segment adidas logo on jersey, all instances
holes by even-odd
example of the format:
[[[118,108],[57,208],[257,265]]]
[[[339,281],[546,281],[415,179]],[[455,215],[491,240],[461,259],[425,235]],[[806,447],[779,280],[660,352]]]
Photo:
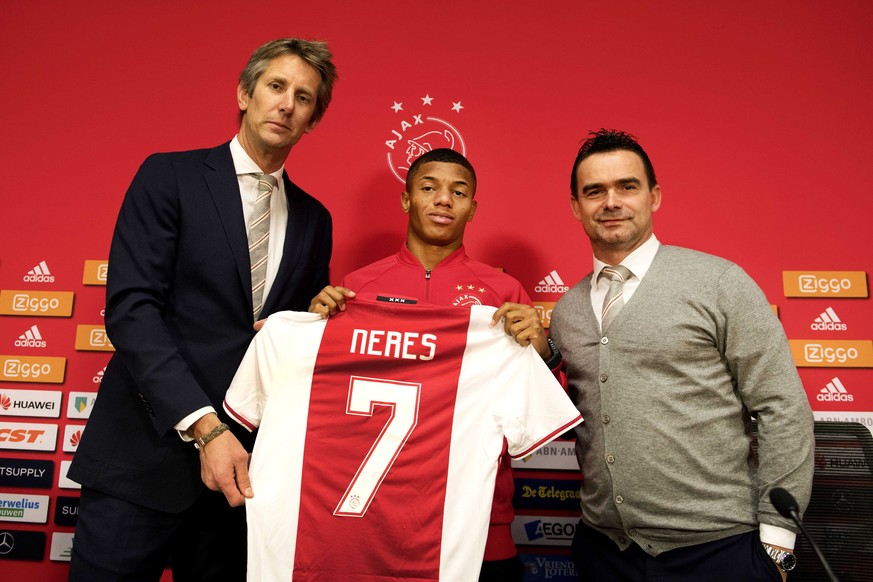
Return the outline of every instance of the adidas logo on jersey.
[[[537,293],[563,293],[569,290],[569,286],[566,286],[556,270],[553,270],[543,278],[534,289]]]
[[[23,334],[21,334],[14,344],[17,347],[29,347],[42,348],[46,347],[46,342],[42,337],[38,329],[37,325],[34,325]]]
[[[826,331],[843,331],[847,330],[847,325],[842,322],[834,310],[830,306],[814,320],[810,327],[814,330]]]
[[[49,283],[54,282],[55,278],[50,272],[48,265],[45,261],[42,261],[28,272],[22,279],[26,282],[45,282]]]
[[[822,388],[817,396],[817,401],[830,402],[853,402],[853,397],[846,389],[841,382],[838,377],[834,377],[824,388]]]

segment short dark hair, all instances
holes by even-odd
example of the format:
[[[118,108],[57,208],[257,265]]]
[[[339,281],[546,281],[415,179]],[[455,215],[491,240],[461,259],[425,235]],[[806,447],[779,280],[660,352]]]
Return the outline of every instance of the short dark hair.
[[[412,163],[407,173],[405,186],[408,193],[412,188],[412,179],[421,165],[431,162],[450,163],[459,165],[467,169],[471,174],[473,183],[471,185],[474,194],[475,193],[477,181],[475,171],[472,165],[466,157],[452,149],[448,148],[437,148],[423,154]]]
[[[321,81],[312,118],[313,123],[320,121],[324,115],[331,101],[333,86],[338,77],[335,65],[331,61],[332,55],[326,43],[321,41],[311,41],[294,38],[281,38],[269,42],[255,49],[245,67],[240,74],[239,84],[250,98],[253,94],[256,83],[268,66],[270,61],[275,58],[286,55],[297,56],[317,71],[321,77]],[[240,120],[244,114],[241,110],[240,115]]]
[[[603,128],[596,131],[590,131],[588,137],[582,144],[573,165],[570,184],[572,197],[576,199],[578,186],[577,177],[577,170],[582,161],[591,155],[622,150],[630,151],[638,155],[642,160],[647,178],[649,188],[654,188],[657,184],[654,168],[647,154],[638,142],[636,137],[623,131]]]

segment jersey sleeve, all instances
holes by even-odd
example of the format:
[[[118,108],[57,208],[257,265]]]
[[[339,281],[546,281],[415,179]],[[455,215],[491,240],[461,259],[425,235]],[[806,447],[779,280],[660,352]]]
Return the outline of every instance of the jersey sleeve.
[[[251,432],[260,425],[267,402],[272,392],[286,386],[296,378],[306,375],[294,368],[313,364],[325,322],[318,314],[298,312],[281,312],[270,316],[262,329],[255,335],[233,379],[224,399],[223,408],[232,419]],[[282,357],[290,353],[297,354],[297,358]]]
[[[490,327],[490,317],[495,309],[476,307],[471,318],[471,336],[490,337],[482,355],[498,365],[489,365],[490,374],[487,381],[495,394],[492,416],[500,426],[508,444],[508,452],[514,459],[528,455],[584,420],[572,401],[532,346],[522,347],[504,333],[501,327]]]

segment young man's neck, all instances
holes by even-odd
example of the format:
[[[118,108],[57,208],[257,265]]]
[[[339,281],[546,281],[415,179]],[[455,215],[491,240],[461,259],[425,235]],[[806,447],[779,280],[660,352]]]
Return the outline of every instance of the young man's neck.
[[[430,245],[416,241],[411,241],[408,239],[406,245],[411,254],[418,260],[425,269],[429,271],[433,269],[447,257],[457,250],[463,244],[459,241],[448,246]]]

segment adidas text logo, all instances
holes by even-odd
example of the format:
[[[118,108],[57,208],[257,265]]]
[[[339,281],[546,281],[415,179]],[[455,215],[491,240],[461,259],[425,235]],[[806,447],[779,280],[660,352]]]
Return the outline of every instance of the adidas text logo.
[[[49,283],[54,282],[55,278],[50,272],[46,261],[42,261],[28,272],[22,279],[26,282],[45,282]]]
[[[542,293],[563,293],[569,290],[569,287],[565,285],[556,270],[552,270],[544,279],[540,281],[536,287],[534,288],[535,292]]]
[[[820,392],[817,396],[817,400],[825,402],[853,402],[853,395],[849,394],[841,382],[838,377],[834,377]]]
[[[847,330],[847,325],[842,322],[834,310],[830,306],[814,320],[810,327],[814,330],[841,331]]]
[[[23,334],[21,334],[14,344],[17,347],[29,347],[42,348],[46,347],[46,342],[42,337],[38,329],[37,325],[34,325]]]

